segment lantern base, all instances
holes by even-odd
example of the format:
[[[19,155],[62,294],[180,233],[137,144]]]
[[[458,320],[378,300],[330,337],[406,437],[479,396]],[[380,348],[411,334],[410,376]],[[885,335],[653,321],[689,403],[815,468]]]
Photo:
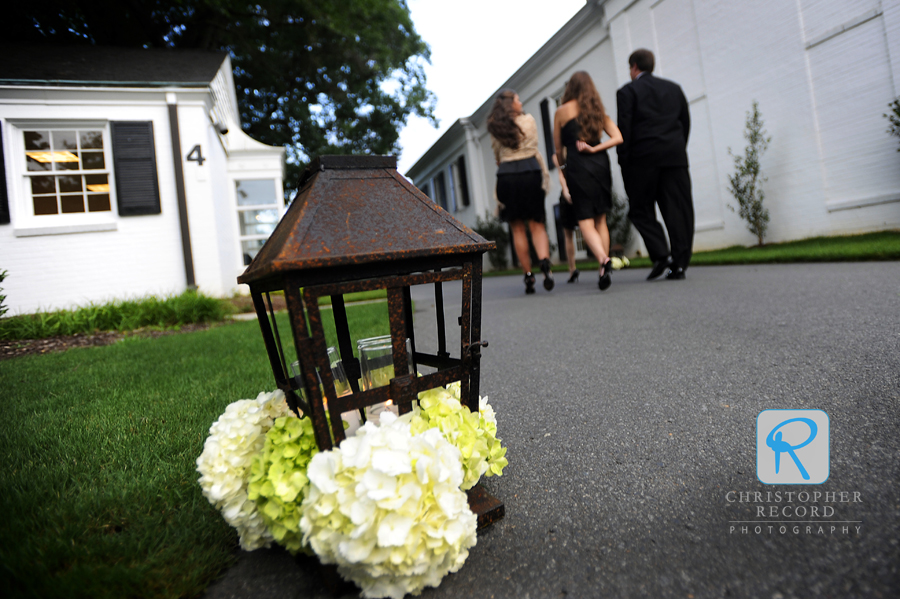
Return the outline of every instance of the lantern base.
[[[495,522],[503,518],[505,514],[505,505],[498,499],[489,494],[480,484],[477,484],[467,491],[469,507],[477,517],[477,529],[481,530],[489,526]]]

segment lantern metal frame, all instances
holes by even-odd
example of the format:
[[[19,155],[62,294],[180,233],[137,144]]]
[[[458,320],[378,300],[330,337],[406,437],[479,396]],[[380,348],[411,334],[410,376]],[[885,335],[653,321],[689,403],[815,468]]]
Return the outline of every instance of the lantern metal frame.
[[[481,339],[483,254],[495,246],[438,207],[396,172],[395,157],[321,157],[311,165],[295,200],[267,242],[238,281],[248,284],[277,386],[282,390],[291,409],[311,417],[319,450],[329,450],[345,439],[342,414],[392,400],[402,414],[409,412],[419,392],[459,381],[461,402],[475,413],[479,408],[481,349],[489,344]],[[344,297],[347,293],[386,289],[394,374],[389,385],[364,391],[359,388],[360,363],[353,353]],[[404,203],[413,213],[411,225],[399,224],[401,235],[378,237],[379,248],[348,246],[347,231],[339,231],[340,239],[331,238],[327,227],[335,228],[336,219],[326,217],[345,208],[335,205],[346,199],[348,213],[368,209],[366,198],[375,198],[376,207]],[[410,288],[419,285],[434,285],[438,348],[434,354],[417,348]],[[330,297],[340,353],[352,393],[338,397],[328,358],[322,314],[318,301],[323,296]],[[448,352],[442,284],[454,281],[462,281],[459,357]],[[282,290],[287,306],[292,338],[303,377],[299,382],[289,375],[287,353],[278,330],[270,293]],[[479,529],[504,517],[504,505],[478,484],[468,492],[470,506],[477,516]],[[411,227],[432,227],[440,233],[448,231],[449,243],[408,234]],[[298,242],[291,228],[316,230],[325,241],[320,245]],[[330,175],[336,178],[345,198],[328,197]],[[413,371],[408,370],[407,338],[411,346]],[[434,367],[435,372],[418,375],[418,366]],[[356,253],[340,253],[341,246]],[[316,193],[317,185],[327,193]]]

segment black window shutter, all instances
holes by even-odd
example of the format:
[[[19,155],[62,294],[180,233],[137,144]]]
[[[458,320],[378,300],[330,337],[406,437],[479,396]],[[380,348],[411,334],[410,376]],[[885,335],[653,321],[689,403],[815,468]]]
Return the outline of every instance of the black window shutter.
[[[8,199],[4,157],[3,148],[3,143],[2,128],[0,128],[0,224],[7,224],[11,223]]]
[[[157,214],[161,212],[152,122],[112,121],[111,132],[118,207],[120,216],[133,216]]]
[[[540,106],[547,158],[548,165],[550,170],[556,168],[553,162],[552,157],[555,152],[553,136],[553,126],[550,120],[549,107],[549,100],[545,98],[545,99],[541,101]]]
[[[465,155],[458,157],[457,166],[460,182],[460,193],[462,205],[467,208],[470,204],[467,176],[465,161]]]

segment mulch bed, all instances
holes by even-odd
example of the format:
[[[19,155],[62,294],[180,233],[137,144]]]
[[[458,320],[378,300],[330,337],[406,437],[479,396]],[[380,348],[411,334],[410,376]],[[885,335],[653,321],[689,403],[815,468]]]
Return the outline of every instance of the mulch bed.
[[[98,332],[91,334],[80,334],[40,339],[8,341],[0,340],[0,361],[28,355],[43,354],[63,351],[78,347],[93,347],[109,345],[118,341],[127,336],[149,337],[153,338],[175,334],[187,333],[207,329],[211,327],[210,323],[185,325],[176,330],[139,330],[126,333],[111,331]]]

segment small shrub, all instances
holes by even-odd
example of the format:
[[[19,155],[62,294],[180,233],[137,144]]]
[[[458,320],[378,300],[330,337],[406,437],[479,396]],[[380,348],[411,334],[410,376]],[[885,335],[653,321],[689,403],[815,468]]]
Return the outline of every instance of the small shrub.
[[[627,217],[628,209],[628,204],[627,199],[621,199],[613,190],[612,195],[612,208],[607,217],[607,225],[610,233],[611,245],[618,244],[622,246],[623,250],[627,250],[633,238],[633,228],[631,223]]]
[[[758,245],[762,246],[769,222],[769,211],[763,206],[764,194],[761,185],[767,180],[761,173],[760,159],[772,137],[766,137],[758,104],[754,99],[751,112],[747,112],[745,136],[748,142],[745,156],[736,155],[728,148],[729,155],[733,157],[736,173],[728,176],[729,190],[737,201],[739,214],[747,223],[748,230],[758,237]],[[734,212],[735,208],[729,204],[728,208]]]
[[[486,212],[484,218],[477,217],[474,231],[489,241],[496,242],[496,249],[488,252],[488,257],[491,264],[494,269],[502,270],[507,268],[508,264],[508,259],[509,237],[503,222],[497,217],[493,216]]]
[[[900,97],[897,97],[892,103],[888,105],[890,112],[882,115],[889,120],[890,126],[887,131],[891,135],[900,138]],[[900,147],[896,150],[900,153]]]
[[[125,300],[99,305],[93,304],[79,309],[16,316],[0,320],[0,340],[34,339],[99,331],[129,331],[144,327],[175,328],[187,324],[213,322],[223,320],[228,310],[225,303],[218,299],[206,296],[196,291],[188,290],[179,295],[165,298],[149,297],[137,300]]]
[[[6,315],[8,308],[5,304],[6,295],[0,293],[0,317],[1,319],[5,313]],[[2,270],[0,273],[0,284],[4,281],[8,274],[7,270]],[[0,292],[2,292],[2,288],[0,288]]]

